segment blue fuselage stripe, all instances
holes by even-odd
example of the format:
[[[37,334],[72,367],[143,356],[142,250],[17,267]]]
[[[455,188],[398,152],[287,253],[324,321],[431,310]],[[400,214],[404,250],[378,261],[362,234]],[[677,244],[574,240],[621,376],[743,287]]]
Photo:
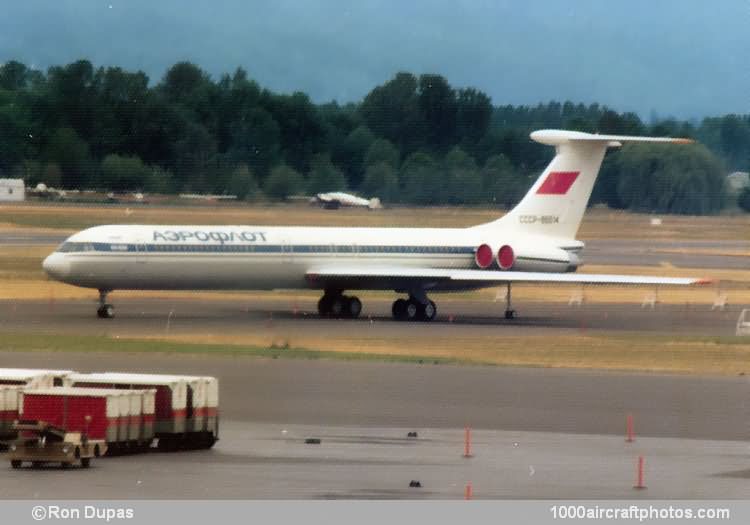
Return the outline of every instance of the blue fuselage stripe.
[[[387,246],[319,245],[284,245],[262,244],[160,244],[154,243],[145,244],[105,243],[77,243],[64,243],[58,251],[65,253],[107,252],[114,253],[260,253],[299,254],[328,254],[332,253],[341,254],[351,253],[384,254],[473,254],[476,247],[440,246]]]

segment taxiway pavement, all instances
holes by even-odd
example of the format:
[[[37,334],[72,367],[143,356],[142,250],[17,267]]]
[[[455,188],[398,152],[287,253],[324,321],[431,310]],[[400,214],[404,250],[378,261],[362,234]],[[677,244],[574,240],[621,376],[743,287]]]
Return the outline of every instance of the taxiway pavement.
[[[101,353],[8,352],[0,354],[0,366],[71,368],[82,370],[162,371],[214,375],[221,380],[221,438],[213,450],[102,458],[89,470],[60,470],[56,468],[11,470],[0,454],[0,499],[224,498],[275,499],[461,499],[469,482],[475,498],[645,498],[716,499],[746,498],[750,468],[748,381],[743,377],[697,377],[565,370],[272,359],[202,355],[190,356]],[[634,490],[637,456],[646,457],[646,490]],[[625,442],[625,417],[629,413],[634,415],[636,438],[634,443]],[[472,458],[464,458],[464,426],[472,426]],[[322,440],[319,445],[304,444],[310,437]],[[408,487],[411,480],[420,481],[421,488]],[[417,431],[417,439],[406,437],[409,431]]]

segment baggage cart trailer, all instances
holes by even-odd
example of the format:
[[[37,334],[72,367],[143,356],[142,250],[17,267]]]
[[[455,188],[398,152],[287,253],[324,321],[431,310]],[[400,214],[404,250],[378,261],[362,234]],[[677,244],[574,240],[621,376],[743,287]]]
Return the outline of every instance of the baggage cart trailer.
[[[127,448],[127,436],[129,412],[129,402],[128,393],[121,390],[65,387],[54,387],[56,388],[25,390],[21,395],[19,402],[20,419],[44,421],[67,432],[78,432],[86,434],[89,439],[106,441],[109,453],[116,452]]]
[[[154,401],[153,434],[158,441],[159,448],[163,450],[172,450],[183,448],[186,438],[186,424],[188,392],[188,383],[180,376],[150,374],[107,373],[73,374],[66,378],[67,384],[80,388],[103,388],[116,389],[121,391],[132,390],[154,390]]]

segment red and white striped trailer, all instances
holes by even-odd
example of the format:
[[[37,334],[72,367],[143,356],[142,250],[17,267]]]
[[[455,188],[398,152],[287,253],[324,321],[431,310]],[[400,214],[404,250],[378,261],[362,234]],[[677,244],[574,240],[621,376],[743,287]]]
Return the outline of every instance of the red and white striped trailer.
[[[206,382],[196,382],[192,385],[187,381],[185,376],[104,372],[106,373],[72,374],[66,378],[67,384],[78,387],[112,388],[130,390],[155,390],[153,431],[154,437],[158,439],[159,449],[170,450],[199,446],[210,447],[215,441],[216,437],[209,443],[205,431],[196,432],[193,417],[193,385],[201,392],[205,391]],[[199,399],[205,399],[203,395],[199,393]],[[203,438],[205,442],[199,442],[199,438]]]
[[[211,448],[218,438],[219,432],[218,424],[219,420],[219,383],[217,378],[208,376],[171,375],[173,376],[158,376],[160,378],[184,380],[187,384],[185,427],[186,442],[183,446],[189,448]],[[147,374],[138,374],[139,378],[151,379],[157,376]],[[118,374],[114,372],[107,372],[113,376]],[[132,378],[134,374],[127,374]]]
[[[128,443],[121,440],[123,426],[126,430],[129,416],[130,397],[127,392],[111,389],[80,388],[70,387],[54,387],[42,389],[25,389],[21,394],[19,400],[19,418],[24,421],[41,421],[56,426],[68,432],[78,432],[86,434],[91,440],[104,440],[110,448],[121,449]]]

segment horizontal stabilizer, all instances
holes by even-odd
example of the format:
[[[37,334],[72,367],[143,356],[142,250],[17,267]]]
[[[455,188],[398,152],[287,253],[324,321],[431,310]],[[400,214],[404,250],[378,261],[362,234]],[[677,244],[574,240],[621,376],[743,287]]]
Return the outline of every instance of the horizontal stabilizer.
[[[611,143],[636,142],[666,143],[683,144],[689,144],[695,141],[685,138],[659,137],[628,136],[622,135],[604,135],[564,130],[539,130],[531,133],[530,137],[535,141],[543,144],[555,146],[568,142],[590,142],[607,143],[612,146],[619,145]]]

